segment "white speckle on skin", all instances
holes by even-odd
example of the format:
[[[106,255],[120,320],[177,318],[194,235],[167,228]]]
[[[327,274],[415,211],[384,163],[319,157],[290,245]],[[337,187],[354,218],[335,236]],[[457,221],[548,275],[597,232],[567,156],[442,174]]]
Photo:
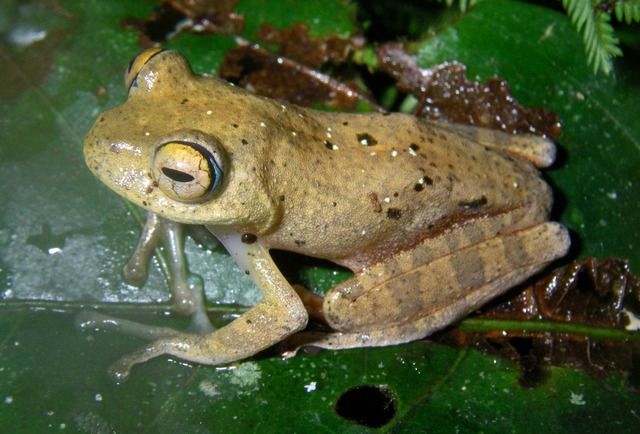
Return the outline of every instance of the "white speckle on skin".
[[[376,154],[375,150],[374,152],[372,152],[371,151],[370,156],[375,156]]]
[[[144,132],[145,137],[146,136],[149,136],[151,134],[148,132]]]
[[[409,151],[410,155],[415,156],[417,156],[417,154],[413,148],[409,147]]]
[[[12,396],[8,396],[4,398],[4,403],[7,404],[12,404],[13,402],[13,398]]]
[[[206,113],[208,115],[210,115],[214,112],[211,110],[207,110]]]
[[[385,203],[390,203],[390,199],[389,197],[385,197],[384,200]]]
[[[262,127],[266,127],[266,124],[264,122],[260,122],[260,126]]]
[[[391,155],[392,157],[396,157],[398,154],[399,153],[395,150],[392,150]]]
[[[295,137],[297,136],[297,132],[293,131],[292,132],[292,136]]]
[[[616,200],[618,196],[617,197],[617,192],[613,191],[606,194],[609,199]]]
[[[586,401],[584,399],[584,395],[575,393],[572,391],[570,391],[570,403],[575,405],[582,406],[586,405]]]
[[[103,398],[102,395],[98,393],[99,394],[95,394],[94,399],[95,401],[100,402],[104,399]]]
[[[158,72],[154,71],[149,71],[141,78],[147,83],[147,87],[150,91],[152,89],[156,81],[158,76]]]
[[[308,384],[303,386],[306,390],[307,393],[311,392],[316,390],[317,382],[313,381]]]

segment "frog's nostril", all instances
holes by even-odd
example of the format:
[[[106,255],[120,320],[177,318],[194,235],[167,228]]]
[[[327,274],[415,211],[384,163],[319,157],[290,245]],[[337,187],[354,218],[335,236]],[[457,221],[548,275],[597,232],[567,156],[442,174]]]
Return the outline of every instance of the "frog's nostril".
[[[191,175],[185,172],[166,167],[163,167],[161,170],[164,175],[177,182],[184,183],[192,182],[195,178]]]
[[[385,387],[380,385],[360,385],[352,388],[343,393],[336,402],[334,407],[337,414],[346,419],[360,425],[372,428],[378,428],[382,427],[391,421],[395,415],[397,410],[396,399],[392,391]]]

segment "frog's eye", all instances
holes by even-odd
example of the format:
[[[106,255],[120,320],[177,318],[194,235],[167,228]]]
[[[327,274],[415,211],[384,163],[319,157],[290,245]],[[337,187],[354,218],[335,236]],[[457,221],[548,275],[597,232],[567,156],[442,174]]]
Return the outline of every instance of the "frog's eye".
[[[125,72],[125,85],[128,91],[136,84],[136,80],[139,72],[144,65],[153,57],[161,52],[166,50],[160,48],[152,48],[144,51],[132,59],[127,68]]]
[[[204,147],[195,143],[174,141],[164,144],[157,149],[153,163],[153,175],[160,189],[168,196],[173,199],[184,202],[195,202],[203,200],[218,188],[222,181],[222,167],[211,152]]]

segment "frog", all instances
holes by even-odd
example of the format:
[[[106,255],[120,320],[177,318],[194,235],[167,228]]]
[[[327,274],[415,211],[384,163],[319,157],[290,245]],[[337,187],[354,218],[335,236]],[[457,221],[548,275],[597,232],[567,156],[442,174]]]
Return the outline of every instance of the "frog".
[[[223,365],[242,361],[284,342],[283,357],[293,357],[300,348],[312,347],[335,350],[396,345],[420,340],[451,325],[535,275],[568,252],[571,237],[563,225],[549,220],[554,195],[539,171],[555,161],[556,145],[545,137],[417,118],[405,113],[352,113],[321,111],[259,96],[210,74],[195,74],[186,58],[175,50],[153,49],[142,53],[130,63],[124,79],[129,92],[126,103],[100,114],[84,143],[85,162],[98,179],[123,198],[147,210],[148,218],[138,250],[128,269],[139,275],[146,272],[141,264],[151,254],[158,238],[169,240],[175,254],[182,246],[176,239],[183,225],[203,227],[218,240],[261,292],[262,299],[224,327],[194,332],[165,329],[148,333],[144,328],[134,332],[151,342],[115,363],[110,370],[120,381],[127,378],[133,366],[163,355],[198,364]],[[350,269],[354,275],[321,295],[287,281],[270,255],[273,248],[322,259]],[[198,285],[187,284],[184,273],[173,293],[177,309],[205,316]],[[323,324],[320,329],[308,330],[310,318]],[[111,321],[93,319],[85,324],[104,326]],[[176,271],[184,266],[184,258],[177,257]],[[156,234],[163,225],[166,235]]]

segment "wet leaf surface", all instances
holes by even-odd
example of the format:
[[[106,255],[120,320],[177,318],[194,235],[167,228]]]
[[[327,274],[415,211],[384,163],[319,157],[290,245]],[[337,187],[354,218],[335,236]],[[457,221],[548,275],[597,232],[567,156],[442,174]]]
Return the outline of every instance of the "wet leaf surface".
[[[74,326],[74,313],[86,305],[143,322],[184,328],[186,320],[163,313],[169,306],[167,285],[157,266],[141,290],[124,284],[120,270],[135,246],[139,228],[136,213],[96,180],[83,165],[82,141],[99,113],[126,100],[122,74],[129,59],[139,51],[138,33],[120,27],[127,16],[142,20],[152,15],[156,3],[116,1],[91,3],[63,0],[56,2],[6,2],[1,14],[62,17],[61,26],[47,27],[46,37],[55,42],[55,27],[69,32],[42,57],[47,74],[29,79],[30,69],[19,62],[18,49],[6,36],[11,26],[22,29],[42,23],[39,18],[10,21],[3,29],[0,55],[6,67],[22,72],[23,87],[10,99],[0,99],[0,199],[4,205],[0,211],[0,334],[0,432],[39,432],[54,429],[76,432],[188,432],[305,431],[309,429],[364,432],[375,423],[380,394],[395,405],[396,412],[382,429],[386,431],[476,432],[490,426],[493,431],[542,432],[636,432],[638,418],[637,359],[632,353],[628,375],[613,374],[597,381],[582,371],[513,362],[474,351],[421,342],[388,348],[303,354],[285,362],[267,353],[248,362],[221,368],[192,366],[162,357],[136,368],[130,381],[118,386],[106,376],[106,367],[121,355],[142,345],[139,340],[107,333],[80,333]],[[616,256],[627,258],[633,271],[640,266],[636,245],[640,245],[637,169],[640,159],[640,136],[635,109],[640,103],[637,66],[633,58],[619,60],[613,78],[594,77],[585,65],[581,42],[563,15],[519,2],[495,1],[480,6],[460,19],[439,22],[437,32],[414,46],[420,69],[456,59],[466,65],[469,81],[483,82],[494,75],[508,81],[512,95],[525,107],[543,107],[558,114],[564,127],[558,142],[563,154],[554,170],[546,172],[554,184],[558,204],[557,217],[572,229],[575,248],[570,258]],[[240,35],[249,42],[258,42],[257,31],[266,22],[283,31],[299,21],[307,25],[309,38],[350,37],[356,33],[351,22],[352,8],[339,1],[265,2],[239,1],[232,12],[246,18]],[[224,324],[257,300],[257,293],[222,250],[187,244],[191,270],[204,278],[212,319]],[[234,36],[180,33],[168,45],[185,53],[196,72],[217,72],[227,51],[237,45]],[[350,390],[363,390],[372,407],[357,422],[336,412],[336,403]],[[312,287],[325,289],[346,276],[325,264],[311,263],[298,272]],[[580,360],[610,351],[602,339],[575,347]],[[571,352],[575,334],[566,338],[551,330],[554,350]],[[567,315],[566,305],[548,299],[552,315]],[[597,364],[605,375],[614,370],[611,362]],[[534,317],[538,324],[547,324],[546,318]],[[527,343],[514,350],[521,355]],[[611,330],[606,322],[598,330]]]

